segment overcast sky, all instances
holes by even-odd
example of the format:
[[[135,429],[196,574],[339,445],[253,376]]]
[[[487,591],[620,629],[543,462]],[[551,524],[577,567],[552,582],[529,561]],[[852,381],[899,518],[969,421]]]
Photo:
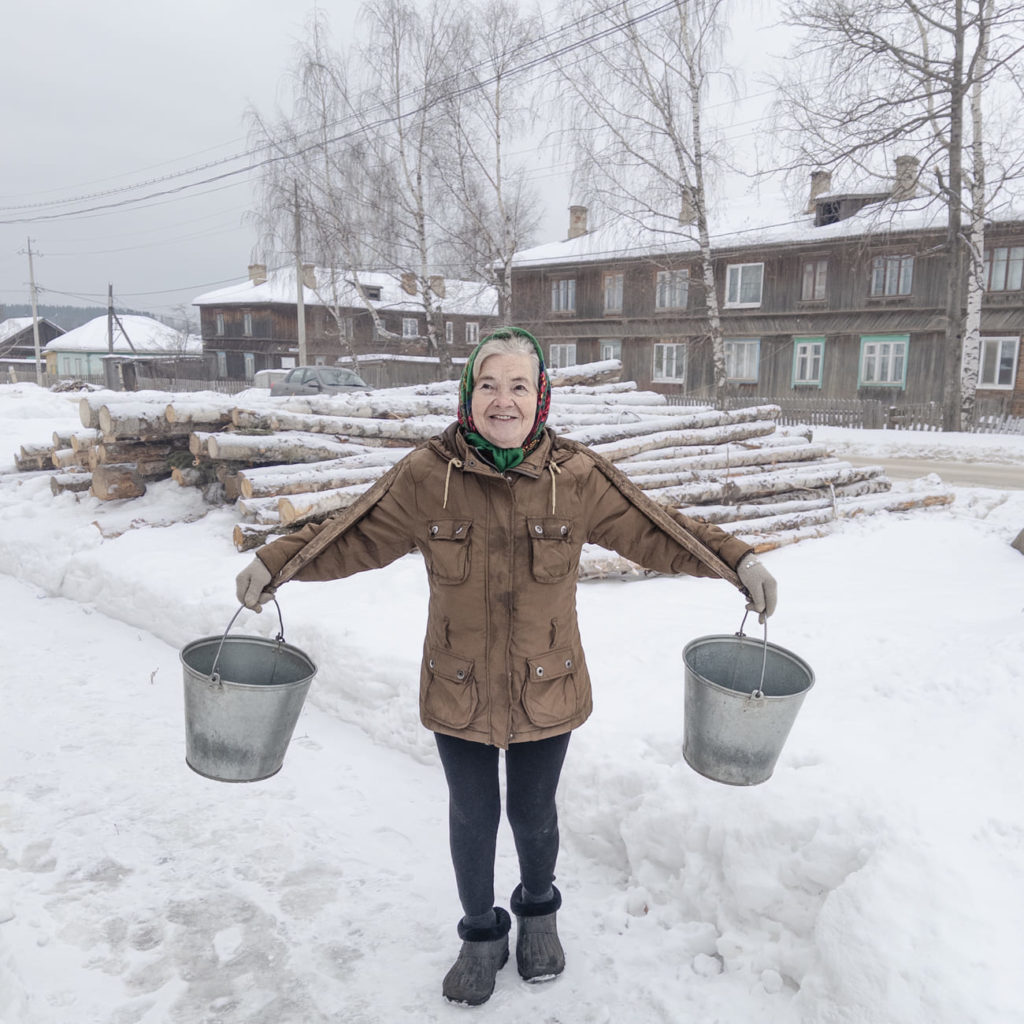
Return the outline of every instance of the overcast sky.
[[[245,278],[255,234],[246,216],[252,205],[252,175],[241,173],[201,187],[73,217],[52,218],[66,209],[54,201],[91,196],[74,207],[106,206],[242,168],[243,160],[223,162],[247,149],[245,113],[251,106],[270,116],[287,97],[282,84],[312,5],[284,0],[177,0],[159,5],[130,0],[35,0],[6,4],[3,17],[6,44],[0,66],[4,145],[0,168],[0,262],[0,304],[29,302],[27,243],[31,236],[40,303],[105,306],[108,283],[113,285],[116,305],[171,314],[203,292]],[[539,242],[564,237],[570,201],[567,179],[540,160],[537,183],[544,193],[547,215]],[[343,44],[360,5],[358,0],[324,0],[336,40]],[[208,164],[214,165],[190,175],[155,181]]]

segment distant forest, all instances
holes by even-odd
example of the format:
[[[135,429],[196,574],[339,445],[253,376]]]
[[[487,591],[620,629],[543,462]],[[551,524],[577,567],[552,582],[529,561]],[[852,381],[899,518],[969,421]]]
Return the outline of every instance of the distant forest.
[[[48,319],[66,331],[76,328],[100,316],[106,316],[107,311],[106,307],[57,306],[40,304],[37,308],[39,317]],[[0,304],[0,322],[8,318],[29,317],[33,314],[29,304]],[[146,311],[126,308],[116,308],[118,315],[137,315],[153,317],[153,314]]]

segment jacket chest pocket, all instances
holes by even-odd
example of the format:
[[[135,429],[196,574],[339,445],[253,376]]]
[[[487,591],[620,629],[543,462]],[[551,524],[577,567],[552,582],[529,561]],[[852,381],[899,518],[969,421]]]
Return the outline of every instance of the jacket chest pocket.
[[[563,516],[527,517],[527,526],[531,550],[531,569],[534,579],[540,582],[557,582],[565,579],[578,568],[579,547],[573,540],[573,522]]]
[[[434,519],[428,525],[428,567],[431,577],[439,583],[448,584],[457,584],[465,581],[469,573],[470,559],[470,548],[469,537],[473,521],[469,519]]]

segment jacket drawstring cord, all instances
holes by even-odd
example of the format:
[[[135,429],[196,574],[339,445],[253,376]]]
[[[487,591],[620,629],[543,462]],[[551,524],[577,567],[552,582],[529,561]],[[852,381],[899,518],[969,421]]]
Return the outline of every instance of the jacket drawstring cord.
[[[549,462],[548,467],[551,477],[551,513],[553,516],[556,512],[556,475],[561,473],[560,468],[554,462]]]
[[[461,469],[463,465],[462,461],[457,457],[453,457],[448,461],[445,482],[442,508],[446,509],[448,497],[450,476],[453,466]]]

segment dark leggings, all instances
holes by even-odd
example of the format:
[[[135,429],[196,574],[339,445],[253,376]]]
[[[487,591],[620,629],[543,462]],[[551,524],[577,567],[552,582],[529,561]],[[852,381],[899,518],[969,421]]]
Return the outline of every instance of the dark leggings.
[[[460,901],[467,918],[485,914],[494,906],[494,870],[497,832],[501,813],[497,747],[436,733],[436,741],[449,788],[449,823],[451,851]],[[514,836],[523,888],[534,895],[544,895],[552,884],[559,843],[555,794],[571,733],[567,733],[546,739],[512,744],[506,752],[506,813]]]

